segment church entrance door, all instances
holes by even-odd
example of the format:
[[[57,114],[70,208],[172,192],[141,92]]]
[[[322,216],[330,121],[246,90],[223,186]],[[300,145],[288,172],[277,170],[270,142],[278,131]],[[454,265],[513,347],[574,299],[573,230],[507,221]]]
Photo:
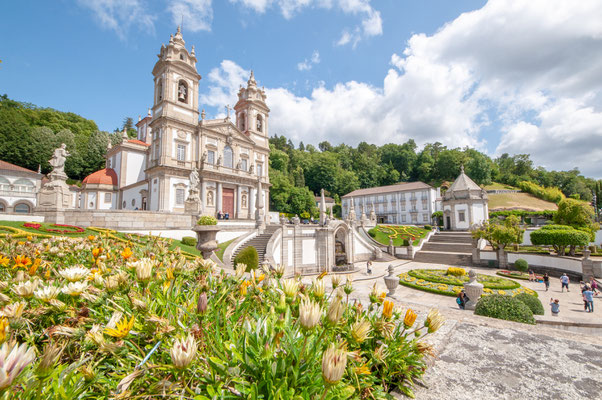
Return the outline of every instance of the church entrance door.
[[[234,189],[223,188],[222,193],[222,212],[228,214],[230,219],[234,219],[235,218],[234,211]]]

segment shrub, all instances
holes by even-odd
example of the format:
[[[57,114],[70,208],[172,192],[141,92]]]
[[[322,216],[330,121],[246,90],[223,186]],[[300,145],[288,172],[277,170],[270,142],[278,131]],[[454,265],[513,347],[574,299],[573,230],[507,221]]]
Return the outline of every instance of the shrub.
[[[556,187],[544,187],[540,186],[535,183],[527,181],[523,181],[518,184],[519,188],[523,191],[529,193],[538,198],[555,203],[558,203],[565,198],[564,194]]]
[[[464,276],[466,273],[465,269],[460,267],[449,267],[447,270],[446,275],[459,276]]]
[[[182,244],[190,246],[196,246],[197,242],[197,239],[194,237],[186,236],[181,239]]]
[[[403,246],[409,246],[410,244],[409,240],[407,239],[403,239]]]
[[[369,230],[368,233],[372,238],[375,238],[376,236],[376,228],[373,228]]]
[[[518,271],[525,272],[528,270],[529,266],[528,262],[525,260],[521,258],[522,259],[517,259],[514,264],[515,267]]]
[[[529,307],[519,299],[510,296],[496,295],[483,296],[478,302],[475,309],[475,314],[488,317],[512,321],[530,324],[535,324],[533,313]]]
[[[531,310],[534,315],[544,315],[544,310],[543,306],[541,302],[537,297],[530,295],[526,293],[521,293],[513,297],[524,303]]]
[[[259,264],[259,257],[256,249],[252,246],[248,246],[240,251],[236,256],[233,263],[235,269],[238,264],[245,264],[247,267],[247,272],[258,268]]]
[[[574,229],[567,229],[563,228],[559,229],[544,229],[542,228],[531,233],[530,238],[531,242],[535,245],[552,245],[558,255],[564,255],[566,247],[570,245],[570,254],[573,255],[576,246],[587,246],[590,240],[590,236],[588,233]]]
[[[428,230],[432,230],[432,226],[430,225],[424,225],[424,229]]]
[[[217,220],[215,217],[209,216],[201,216],[197,222],[198,225],[217,225]]]

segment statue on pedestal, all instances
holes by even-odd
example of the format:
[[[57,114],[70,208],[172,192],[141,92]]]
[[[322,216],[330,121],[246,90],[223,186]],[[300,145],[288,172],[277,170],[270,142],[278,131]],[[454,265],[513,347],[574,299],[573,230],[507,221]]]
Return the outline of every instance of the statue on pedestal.
[[[66,159],[70,154],[66,149],[66,144],[62,143],[60,147],[54,150],[53,156],[49,161],[49,163],[53,168],[52,172],[50,173],[51,181],[53,177],[61,177],[65,176],[65,181],[67,177],[64,171],[64,167],[65,165]]]

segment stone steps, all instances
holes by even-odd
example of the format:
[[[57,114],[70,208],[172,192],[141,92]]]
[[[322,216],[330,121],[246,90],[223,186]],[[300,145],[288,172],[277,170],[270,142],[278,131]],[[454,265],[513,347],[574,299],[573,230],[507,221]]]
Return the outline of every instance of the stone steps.
[[[472,244],[461,243],[435,242],[426,242],[422,247],[421,251],[434,251],[443,252],[447,251],[451,252],[472,253]]]
[[[265,229],[264,234],[258,235],[247,241],[237,248],[232,255],[232,260],[244,249],[248,247],[254,247],[257,251],[259,258],[259,262],[260,264],[265,261],[266,250],[269,240],[279,227],[280,226],[269,226]]]
[[[414,257],[414,261],[418,262],[440,264],[445,264],[463,266],[468,266],[472,264],[472,239],[469,233],[461,232],[444,232],[433,235],[428,242],[424,243],[420,251]]]
[[[441,253],[435,252],[425,252],[419,251],[415,256],[413,261],[418,262],[424,263],[439,264],[443,264],[459,266],[470,266],[472,263],[472,255],[460,254]]]

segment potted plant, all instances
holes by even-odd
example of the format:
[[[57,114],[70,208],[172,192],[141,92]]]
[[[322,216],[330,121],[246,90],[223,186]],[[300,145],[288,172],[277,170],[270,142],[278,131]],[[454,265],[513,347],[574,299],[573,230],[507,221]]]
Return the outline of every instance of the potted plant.
[[[196,248],[201,252],[204,259],[208,259],[217,248],[216,234],[220,229],[217,225],[217,218],[210,216],[201,216],[193,228],[197,236],[197,243]]]

